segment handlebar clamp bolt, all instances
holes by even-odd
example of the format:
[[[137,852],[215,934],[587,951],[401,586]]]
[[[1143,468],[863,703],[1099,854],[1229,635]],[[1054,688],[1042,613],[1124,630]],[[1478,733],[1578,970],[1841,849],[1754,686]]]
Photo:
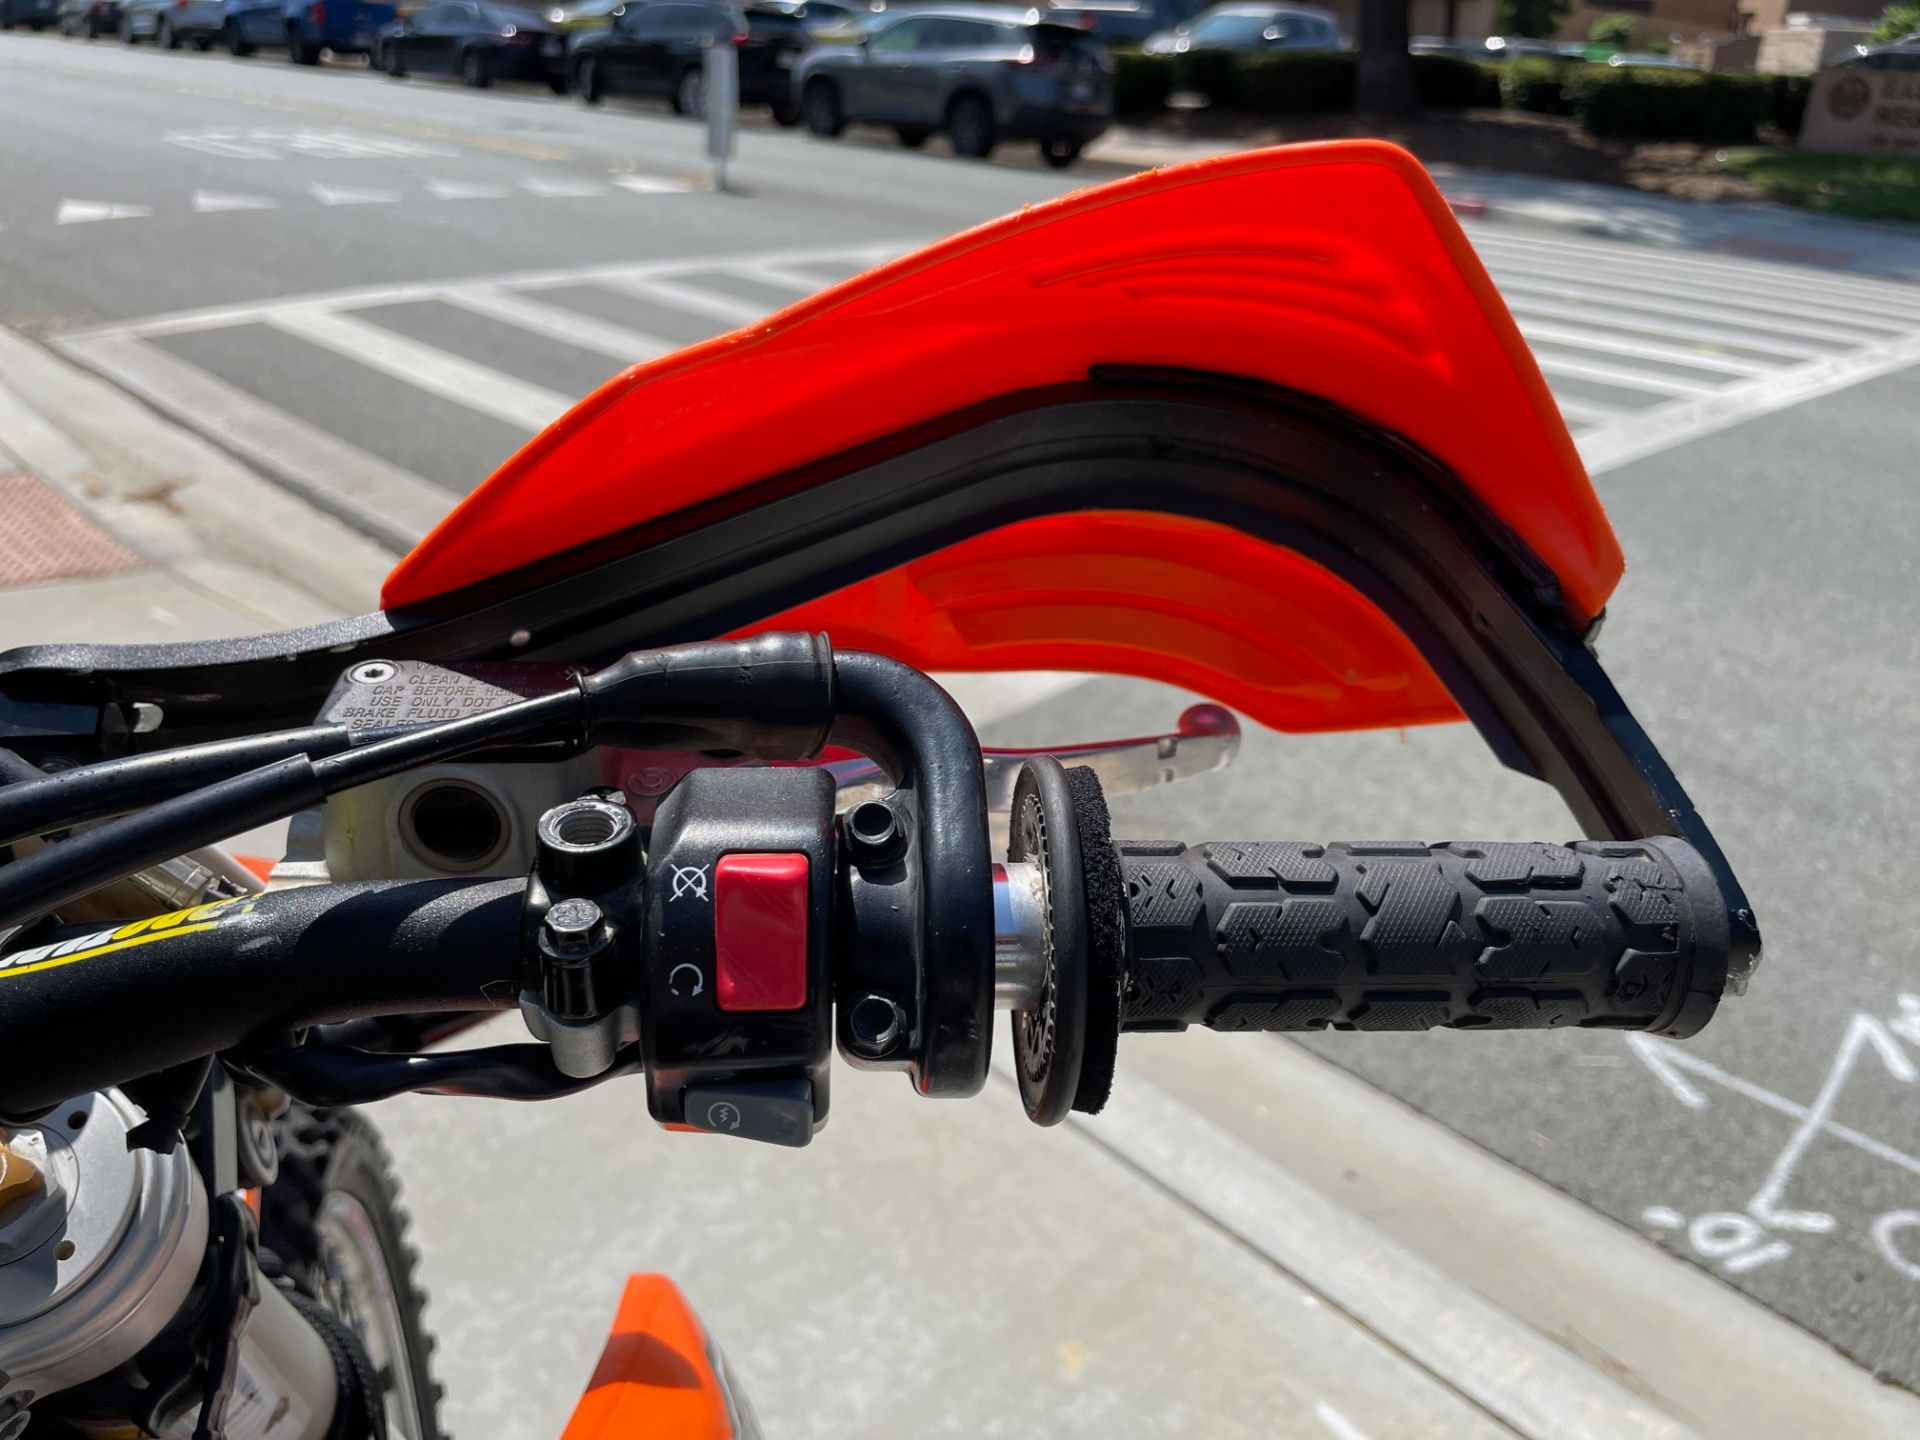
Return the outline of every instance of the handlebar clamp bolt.
[[[879,868],[893,863],[904,852],[907,836],[893,809],[883,801],[869,800],[857,804],[847,812],[843,825],[845,840],[853,862],[864,868]]]
[[[605,939],[606,929],[603,912],[594,901],[582,898],[570,898],[558,901],[548,908],[542,922],[542,938],[546,948],[559,957],[577,957],[590,952]]]
[[[870,1059],[881,1059],[894,1049],[902,1037],[905,1027],[905,1015],[898,1003],[889,997],[876,993],[860,995],[848,1013],[848,1028],[851,1047],[859,1054]]]

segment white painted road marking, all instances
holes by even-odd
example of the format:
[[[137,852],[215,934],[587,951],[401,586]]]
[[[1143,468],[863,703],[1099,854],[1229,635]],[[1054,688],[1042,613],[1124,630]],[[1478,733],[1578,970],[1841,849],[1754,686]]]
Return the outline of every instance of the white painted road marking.
[[[530,431],[539,430],[570,408],[576,398],[540,387],[349,315],[318,308],[282,309],[265,318],[270,325],[432,393]]]
[[[1315,1403],[1314,1412],[1315,1418],[1338,1440],[1370,1440],[1365,1434],[1339,1411],[1324,1400]]]
[[[496,185],[431,179],[426,182],[426,189],[433,198],[444,200],[492,200],[504,198],[509,192],[505,187]]]
[[[192,208],[197,213],[212,213],[259,210],[270,210],[279,208],[279,201],[267,197],[200,190],[196,190],[192,197]]]
[[[62,225],[145,217],[153,212],[147,207],[89,200],[63,199],[58,207],[55,224]]]
[[[1547,240],[1473,225],[1469,232],[1488,260],[1595,475],[1740,422],[1919,362],[1920,288],[1736,260],[1704,260],[1601,242]],[[375,531],[414,530],[427,501],[480,478],[452,474],[425,479],[365,453],[357,434],[338,439],[345,467],[320,462],[319,430],[295,415],[271,424],[275,409],[223,384],[219,414],[246,420],[224,436],[189,404],[185,361],[90,343],[89,336],[156,337],[264,324],[531,433],[579,398],[501,373],[482,355],[462,355],[398,334],[358,311],[406,302],[449,305],[625,366],[670,351],[675,342],[628,325],[613,296],[631,296],[712,330],[756,322],[778,306],[780,290],[795,298],[830,282],[830,272],[856,270],[910,248],[897,242],[697,260],[605,265],[430,283],[377,286],[163,315],[56,340],[115,379],[115,365],[137,358],[143,394],[277,473],[304,488],[336,486],[339,513],[363,515],[380,486],[397,486],[413,498]],[[617,193],[598,182],[529,176],[512,193],[550,199]],[[309,191],[324,204],[392,203],[403,197],[399,189],[315,186]],[[433,179],[424,188],[444,199],[476,200],[508,190]],[[683,185],[632,175],[611,177],[612,185],[649,195]],[[722,292],[723,277],[770,289],[765,301]],[[565,288],[583,293],[566,307],[543,299],[541,292]],[[586,297],[597,290],[609,298],[600,314]],[[1741,289],[1738,304],[1725,303],[1717,291]]]
[[[326,206],[396,203],[402,199],[400,191],[388,189],[373,189],[357,187],[332,186],[321,183],[314,183],[308,187],[308,193]]]

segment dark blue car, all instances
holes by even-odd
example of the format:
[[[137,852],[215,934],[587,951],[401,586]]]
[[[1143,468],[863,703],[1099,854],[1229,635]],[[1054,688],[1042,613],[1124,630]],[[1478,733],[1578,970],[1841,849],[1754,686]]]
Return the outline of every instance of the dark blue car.
[[[59,16],[59,0],[0,0],[0,30],[10,30],[18,26],[28,27],[37,32],[54,24]]]
[[[235,56],[248,56],[261,46],[284,47],[293,64],[316,65],[325,49],[340,54],[372,54],[382,30],[394,22],[397,12],[395,5],[364,0],[226,0],[223,40]]]

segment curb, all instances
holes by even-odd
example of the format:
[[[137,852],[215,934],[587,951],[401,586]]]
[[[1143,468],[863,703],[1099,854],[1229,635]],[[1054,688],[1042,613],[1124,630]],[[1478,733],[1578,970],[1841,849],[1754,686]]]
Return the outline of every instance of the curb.
[[[160,416],[118,388],[62,359],[16,332],[0,327],[0,454],[16,462],[1,467],[35,474],[129,549],[231,613],[237,629],[263,630],[311,624],[375,608],[381,581],[396,557],[393,552],[250,469],[190,430]]]

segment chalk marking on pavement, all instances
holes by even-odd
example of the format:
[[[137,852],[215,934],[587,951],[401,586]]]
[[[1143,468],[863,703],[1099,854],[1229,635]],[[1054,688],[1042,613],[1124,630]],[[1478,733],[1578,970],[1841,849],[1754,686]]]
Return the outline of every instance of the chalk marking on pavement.
[[[825,246],[762,254],[613,264],[452,278],[444,280],[355,287],[249,303],[212,306],[161,314],[129,322],[114,322],[67,332],[68,338],[131,332],[150,337],[264,322],[272,314],[281,309],[352,309],[436,299],[449,288],[498,287],[519,291],[600,284],[612,279],[669,277],[756,263],[855,262],[875,263],[899,255],[922,241],[898,240],[851,246]]]
[[[1582,327],[1522,321],[1519,328],[1530,343],[1558,344],[1591,352],[1640,359],[1744,377],[1768,373],[1778,368],[1758,361],[1742,360],[1705,350],[1612,336]]]
[[[1633,461],[1807,401],[1920,364],[1920,334],[1913,334],[1719,389],[1711,395],[1658,407],[1631,418],[1579,436],[1579,449],[1590,474],[1601,474]]]
[[[719,294],[676,281],[661,279],[617,278],[603,282],[610,288],[679,310],[718,320],[731,326],[754,324],[764,319],[771,312],[769,307]]]
[[[280,479],[293,489],[383,541],[405,550],[443,518],[456,497],[447,490],[257,399],[198,366],[177,358],[133,334],[55,337],[50,343],[57,349]]]
[[[1750,287],[1759,281],[1770,295],[1798,295],[1820,303],[1844,303],[1857,300],[1906,311],[1920,322],[1920,287],[1898,281],[1835,276],[1757,259],[1710,260],[1693,255],[1629,244],[1607,245],[1579,239],[1528,235],[1509,230],[1492,231],[1476,228],[1472,234],[1477,246],[1483,237],[1491,248],[1562,258],[1583,258],[1612,264],[1624,271],[1692,275],[1709,284],[1724,276]]]
[[[428,193],[436,199],[455,201],[503,199],[510,193],[506,187],[499,185],[430,179],[425,182]]]
[[[539,430],[572,407],[576,399],[505,374],[365,320],[331,310],[311,307],[277,310],[263,318],[268,325],[481,413],[529,430]]]
[[[1491,262],[1487,267],[1499,290],[1504,294],[1541,295],[1551,300],[1603,307],[1602,314],[1624,319],[1641,312],[1674,317],[1683,321],[1697,319],[1712,326],[1749,328],[1763,335],[1789,335],[1849,348],[1873,342],[1876,332],[1823,325],[1793,318],[1794,311],[1768,312],[1753,306],[1743,307],[1756,312],[1751,320],[1728,312],[1727,308],[1656,297],[1636,286],[1582,276],[1577,282],[1566,275],[1529,270],[1516,270]],[[1621,292],[1618,300],[1594,293],[1602,288]]]
[[[1920,1159],[1834,1120],[1834,1111],[1847,1084],[1869,1054],[1877,1057],[1888,1076],[1905,1085],[1920,1083],[1920,1069],[1899,1041],[1920,1045],[1920,996],[1901,994],[1897,1001],[1902,1014],[1891,1022],[1861,1011],[1852,1015],[1813,1103],[1807,1107],[1731,1074],[1661,1039],[1644,1035],[1626,1036],[1630,1048],[1681,1104],[1694,1111],[1709,1108],[1708,1095],[1687,1076],[1698,1076],[1800,1121],[1741,1212],[1708,1212],[1688,1220],[1671,1206],[1655,1205],[1644,1208],[1641,1218],[1659,1229],[1684,1229],[1694,1253],[1730,1274],[1741,1274],[1792,1255],[1793,1245],[1768,1233],[1829,1234],[1837,1230],[1837,1217],[1828,1211],[1792,1209],[1784,1204],[1785,1193],[1814,1142],[1823,1136],[1838,1139],[1914,1175],[1920,1175]],[[1883,1259],[1900,1274],[1920,1279],[1920,1269],[1893,1244],[1893,1234],[1920,1223],[1920,1213],[1898,1210],[1877,1216],[1868,1229]]]
[[[1629,1437],[1691,1438],[1696,1433],[1489,1301],[1159,1088],[1136,1078],[1122,1066],[1110,1109],[1098,1118],[1070,1117],[1070,1127],[1361,1323],[1398,1352],[1523,1436],[1575,1440],[1625,1440]]]
[[[584,349],[595,351],[629,364],[675,350],[675,343],[583,314],[530,299],[495,286],[465,286],[446,290],[438,296],[440,302]]]
[[[87,200],[63,199],[57,209],[55,225],[63,225],[146,217],[153,213],[150,207]]]
[[[1313,1413],[1318,1421],[1339,1440],[1369,1440],[1365,1433],[1330,1404],[1323,1400],[1316,1402]]]
[[[194,190],[191,201],[192,209],[197,213],[213,213],[243,211],[273,210],[279,208],[279,201],[268,197],[201,190]]]
[[[401,192],[394,190],[331,186],[316,182],[308,187],[308,192],[323,204],[330,206],[395,203],[402,199]]]
[[[1535,347],[1535,358],[1543,373],[1666,396],[1701,396],[1722,394],[1726,387],[1669,373],[1613,365],[1597,361],[1585,361]]]

